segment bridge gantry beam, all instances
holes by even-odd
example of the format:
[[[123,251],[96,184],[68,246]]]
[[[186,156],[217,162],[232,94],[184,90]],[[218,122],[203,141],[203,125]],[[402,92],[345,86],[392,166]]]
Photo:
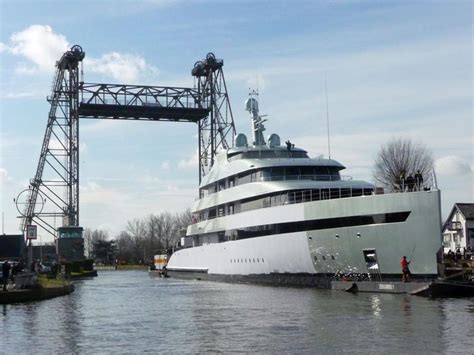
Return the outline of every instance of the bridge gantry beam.
[[[79,115],[82,118],[137,120],[167,121],[182,122],[197,122],[207,116],[209,112],[207,105],[202,102],[197,90],[188,88],[130,85],[82,83],[79,88],[80,92]]]

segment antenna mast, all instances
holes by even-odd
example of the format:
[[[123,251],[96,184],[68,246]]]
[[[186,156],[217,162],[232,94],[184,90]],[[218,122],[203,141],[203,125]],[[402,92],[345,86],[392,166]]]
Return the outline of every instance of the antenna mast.
[[[328,150],[328,155],[329,159],[331,159],[330,142],[330,132],[329,119],[328,100],[328,95],[327,82],[327,78],[325,78],[325,84],[326,102],[326,109],[327,127],[327,132]]]

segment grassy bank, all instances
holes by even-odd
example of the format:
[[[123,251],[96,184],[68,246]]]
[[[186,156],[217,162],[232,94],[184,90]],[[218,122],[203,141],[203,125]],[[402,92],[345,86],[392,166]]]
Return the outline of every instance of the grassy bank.
[[[46,274],[40,274],[38,277],[38,283],[41,287],[46,288],[50,288],[61,287],[69,284],[69,282],[58,276],[56,279],[52,279],[48,278]]]
[[[117,265],[117,270],[141,270],[145,271],[148,270],[148,266],[146,265]]]

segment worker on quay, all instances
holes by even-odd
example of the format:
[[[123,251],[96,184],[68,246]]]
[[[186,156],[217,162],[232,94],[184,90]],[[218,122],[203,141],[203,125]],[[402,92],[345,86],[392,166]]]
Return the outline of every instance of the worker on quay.
[[[402,281],[405,282],[409,281],[409,276],[410,278],[411,273],[408,266],[409,266],[410,263],[411,262],[406,259],[406,255],[405,257],[404,255],[400,262],[401,267],[402,271]]]

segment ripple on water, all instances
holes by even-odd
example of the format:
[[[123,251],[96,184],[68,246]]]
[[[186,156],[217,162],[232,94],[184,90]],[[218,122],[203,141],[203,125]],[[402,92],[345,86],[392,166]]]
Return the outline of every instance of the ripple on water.
[[[474,347],[471,333],[474,299],[429,300],[415,297],[384,294],[349,294],[337,291],[244,285],[152,278],[142,271],[118,272],[100,272],[99,278],[77,282],[75,293],[64,297],[28,304],[3,306],[0,319],[1,344],[0,353],[29,353],[33,351],[40,354],[63,353],[176,353],[227,352],[344,353],[451,353],[467,353]]]

